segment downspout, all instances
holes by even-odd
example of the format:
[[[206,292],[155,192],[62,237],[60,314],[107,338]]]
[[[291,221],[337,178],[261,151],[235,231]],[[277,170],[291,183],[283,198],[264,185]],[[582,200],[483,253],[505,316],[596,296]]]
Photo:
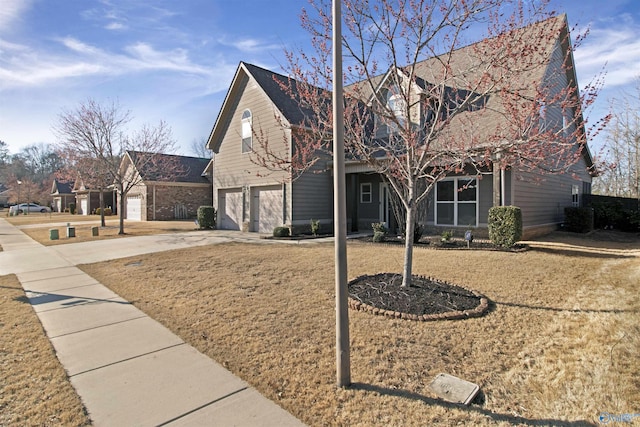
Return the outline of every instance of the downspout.
[[[500,205],[505,207],[505,194],[506,190],[505,179],[505,169],[501,167],[500,172],[500,184],[501,190],[500,188],[501,194],[501,201]]]

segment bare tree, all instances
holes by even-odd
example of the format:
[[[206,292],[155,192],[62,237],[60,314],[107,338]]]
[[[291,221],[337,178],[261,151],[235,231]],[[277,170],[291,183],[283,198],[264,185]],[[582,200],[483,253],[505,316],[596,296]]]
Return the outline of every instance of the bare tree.
[[[154,156],[157,154],[175,151],[175,142],[172,137],[171,129],[163,120],[157,126],[145,125],[128,135],[126,126],[131,120],[131,112],[122,109],[116,102],[102,105],[92,99],[81,103],[75,110],[65,110],[59,116],[58,121],[54,126],[54,130],[60,141],[60,147],[72,159],[82,177],[102,191],[108,183],[115,187],[119,201],[119,234],[125,234],[124,228],[125,203],[128,192],[142,181],[139,171],[144,170],[154,173],[158,177],[171,177],[179,173],[174,162],[167,160],[168,156]]]
[[[627,93],[620,100],[614,99],[610,102],[613,115],[612,121],[607,131],[608,152],[604,155],[608,166],[602,175],[594,182],[594,192],[617,197],[640,198],[640,79],[638,79],[635,94]]]
[[[437,182],[449,174],[465,172],[481,175],[509,167],[539,173],[566,173],[581,158],[587,139],[582,112],[592,104],[603,82],[598,77],[579,95],[573,72],[572,49],[581,41],[582,35],[571,45],[566,19],[546,10],[546,1],[473,0],[464,2],[453,0],[345,0],[343,10],[346,30],[343,34],[345,94],[345,143],[347,155],[367,164],[387,181],[403,211],[406,241],[402,285],[409,285],[411,280],[414,230],[417,220],[417,208],[433,190]],[[311,11],[303,11],[302,25],[311,34],[314,52],[288,52],[287,72],[291,77],[285,87],[305,113],[305,123],[293,130],[292,158],[283,157],[270,150],[268,138],[257,138],[264,153],[257,155],[265,168],[304,172],[320,151],[328,151],[333,121],[328,94],[332,79],[330,47],[331,27],[330,0],[311,0]],[[480,31],[486,37],[480,42],[469,44]],[[604,123],[598,120],[589,130],[596,133]]]
[[[207,138],[203,137],[199,139],[194,138],[191,143],[190,150],[191,154],[197,157],[212,159],[213,152],[207,148]]]

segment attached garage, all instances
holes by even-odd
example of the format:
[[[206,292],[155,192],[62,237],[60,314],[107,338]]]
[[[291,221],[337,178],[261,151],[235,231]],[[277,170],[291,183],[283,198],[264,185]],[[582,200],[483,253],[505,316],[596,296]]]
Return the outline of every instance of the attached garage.
[[[274,186],[254,187],[251,191],[252,196],[251,203],[251,230],[263,233],[272,233],[274,228],[283,225],[283,188],[279,185]]]
[[[80,207],[79,205],[80,210],[80,214],[84,215],[88,215],[89,214],[88,209],[88,199],[86,198],[82,198],[84,199],[80,199]]]
[[[241,189],[234,189],[232,190],[219,190],[218,201],[218,214],[220,222],[220,228],[228,230],[241,230],[243,219],[243,195]]]
[[[142,220],[142,198],[138,195],[133,196],[127,196],[126,203],[126,218],[129,220],[138,220],[138,221]]]

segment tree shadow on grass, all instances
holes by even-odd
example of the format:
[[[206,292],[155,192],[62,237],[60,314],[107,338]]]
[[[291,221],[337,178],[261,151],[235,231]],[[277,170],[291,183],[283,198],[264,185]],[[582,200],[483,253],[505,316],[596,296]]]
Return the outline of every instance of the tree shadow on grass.
[[[483,408],[478,405],[465,406],[461,404],[450,403],[443,400],[430,397],[406,390],[389,388],[375,385],[360,383],[352,383],[349,389],[377,393],[381,395],[389,396],[418,401],[431,406],[438,406],[449,409],[457,409],[468,412],[475,412],[492,419],[497,422],[505,422],[513,425],[522,426],[554,426],[571,427],[596,426],[597,424],[593,422],[585,420],[569,421],[554,419],[534,419],[508,414],[494,412]],[[483,400],[482,392],[476,400]]]
[[[530,251],[534,252],[538,252],[569,257],[591,258],[604,259],[631,259],[636,257],[631,254],[625,254],[618,250],[607,251],[597,248],[589,248],[585,247],[584,249],[577,248],[553,247],[536,246],[535,244],[530,246]]]

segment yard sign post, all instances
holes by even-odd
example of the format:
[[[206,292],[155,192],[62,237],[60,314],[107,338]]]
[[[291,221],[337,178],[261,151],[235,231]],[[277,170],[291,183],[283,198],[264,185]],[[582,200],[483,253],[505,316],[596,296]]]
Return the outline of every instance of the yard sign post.
[[[333,149],[334,171],[334,221],[335,265],[336,317],[336,352],[337,386],[342,387],[350,385],[350,349],[348,309],[346,236],[346,206],[345,183],[344,128],[343,86],[341,34],[341,0],[333,0],[333,118]]]

